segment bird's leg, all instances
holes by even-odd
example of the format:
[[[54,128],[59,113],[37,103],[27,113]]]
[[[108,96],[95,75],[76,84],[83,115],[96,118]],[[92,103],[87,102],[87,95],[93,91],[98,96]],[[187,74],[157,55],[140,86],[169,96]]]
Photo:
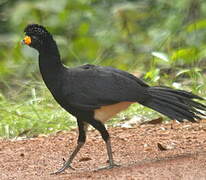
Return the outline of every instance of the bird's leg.
[[[111,144],[110,137],[106,142],[105,140],[107,152],[109,160],[109,165],[104,167],[101,167],[95,170],[99,170],[110,169],[114,167],[118,167],[121,165],[117,165],[119,164],[114,163],[112,152]]]
[[[84,144],[84,142],[78,142],[78,143],[75,149],[72,154],[71,154],[69,158],[60,169],[53,173],[50,174],[58,174],[62,172],[66,169],[69,168],[73,170],[75,169],[71,167],[71,164],[73,160],[81,148]]]
[[[109,134],[104,125],[105,124],[101,124],[103,123],[97,120],[93,119],[92,120],[88,120],[86,121],[90,124],[101,133],[101,135],[106,144],[106,147],[109,160],[109,166],[104,167],[96,169],[98,170],[105,169],[110,169],[116,166],[120,166],[116,164],[115,165],[113,158],[112,152],[111,143],[110,139]]]
[[[73,170],[75,169],[71,167],[71,164],[73,160],[81,148],[84,144],[86,140],[86,132],[88,125],[88,124],[83,122],[79,120],[77,120],[78,124],[79,131],[79,135],[76,148],[74,150],[67,161],[65,162],[64,163],[62,167],[58,170],[55,172],[50,174],[58,174],[62,172],[66,169],[69,168]]]
[[[116,164],[115,165],[113,158],[111,144],[110,138],[106,141],[107,155],[108,153],[109,162],[109,166],[107,168],[109,169],[115,167],[116,166],[120,166]]]

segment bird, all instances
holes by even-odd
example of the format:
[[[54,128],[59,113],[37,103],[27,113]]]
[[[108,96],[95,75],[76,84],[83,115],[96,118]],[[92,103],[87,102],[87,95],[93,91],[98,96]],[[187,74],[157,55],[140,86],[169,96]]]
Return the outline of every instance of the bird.
[[[195,122],[201,119],[201,117],[205,115],[206,105],[197,101],[205,99],[188,91],[175,89],[164,86],[149,86],[147,83],[128,72],[108,66],[100,66],[89,64],[82,65],[75,67],[66,67],[61,61],[60,53],[56,42],[51,33],[44,26],[37,24],[28,24],[23,31],[25,35],[22,42],[30,47],[35,49],[38,51],[39,55],[38,59],[40,72],[44,82],[58,104],[76,118],[79,132],[76,146],[69,157],[64,163],[63,166],[52,174],[58,174],[64,172],[66,168],[74,169],[71,165],[74,158],[85,143],[88,126],[89,124],[99,131],[105,143],[109,161],[108,162],[109,165],[104,167],[104,169],[109,169],[118,166],[114,161],[110,136],[106,128],[104,123],[120,112],[128,108],[131,104],[138,103],[154,110],[170,118],[181,122],[185,120]]]

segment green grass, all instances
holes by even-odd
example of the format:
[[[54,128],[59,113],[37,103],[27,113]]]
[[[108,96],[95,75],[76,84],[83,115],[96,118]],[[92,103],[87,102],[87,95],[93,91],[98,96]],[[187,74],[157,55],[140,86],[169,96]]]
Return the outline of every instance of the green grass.
[[[0,136],[4,137],[9,138],[17,136],[25,136],[29,137],[44,133],[45,134],[51,133],[60,130],[68,130],[75,127],[76,125],[75,119],[69,114],[65,111],[55,102],[50,94],[44,85],[38,82],[38,91],[33,87],[27,87],[22,91],[12,97],[7,97],[7,98],[2,95],[0,97]]]

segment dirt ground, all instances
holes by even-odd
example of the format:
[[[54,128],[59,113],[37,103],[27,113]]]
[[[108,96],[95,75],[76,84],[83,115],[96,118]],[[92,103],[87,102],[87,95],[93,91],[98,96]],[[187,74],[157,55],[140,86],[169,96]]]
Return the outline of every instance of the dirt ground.
[[[89,130],[87,138],[87,142],[75,159],[73,163],[74,170],[69,169],[59,175],[50,175],[50,173],[60,168],[63,162],[63,158],[67,158],[68,154],[71,153],[76,144],[77,133],[76,130],[68,132],[61,132],[48,136],[40,136],[36,138],[21,140],[0,140],[0,180],[55,180],[78,179],[127,179],[131,180],[138,179],[154,179],[158,180],[169,179],[176,179],[196,180],[206,179],[206,120],[199,123],[182,123],[180,124],[172,122],[168,124],[154,124],[137,125],[132,128],[124,128],[118,127],[108,128],[111,136],[114,158],[116,163],[121,165],[120,167],[108,170],[104,170],[94,171],[99,167],[107,165],[107,156],[105,146],[98,132],[94,130]]]

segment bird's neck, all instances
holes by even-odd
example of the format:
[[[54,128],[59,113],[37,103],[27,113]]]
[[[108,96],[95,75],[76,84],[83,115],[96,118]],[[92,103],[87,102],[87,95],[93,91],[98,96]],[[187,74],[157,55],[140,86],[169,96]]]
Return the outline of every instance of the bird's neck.
[[[57,68],[61,67],[62,65],[60,58],[60,54],[57,46],[55,41],[53,39],[49,40],[46,44],[45,42],[46,45],[42,47],[39,51],[39,63],[40,67],[44,69],[44,68],[46,69],[50,67],[50,69]]]
[[[55,77],[57,77],[58,73],[63,70],[63,65],[61,62],[60,58],[60,54],[55,41],[52,38],[50,41],[46,43],[46,46],[40,49],[39,52],[39,65],[40,71],[45,82],[45,83],[50,82],[51,82],[51,80],[55,81]]]

